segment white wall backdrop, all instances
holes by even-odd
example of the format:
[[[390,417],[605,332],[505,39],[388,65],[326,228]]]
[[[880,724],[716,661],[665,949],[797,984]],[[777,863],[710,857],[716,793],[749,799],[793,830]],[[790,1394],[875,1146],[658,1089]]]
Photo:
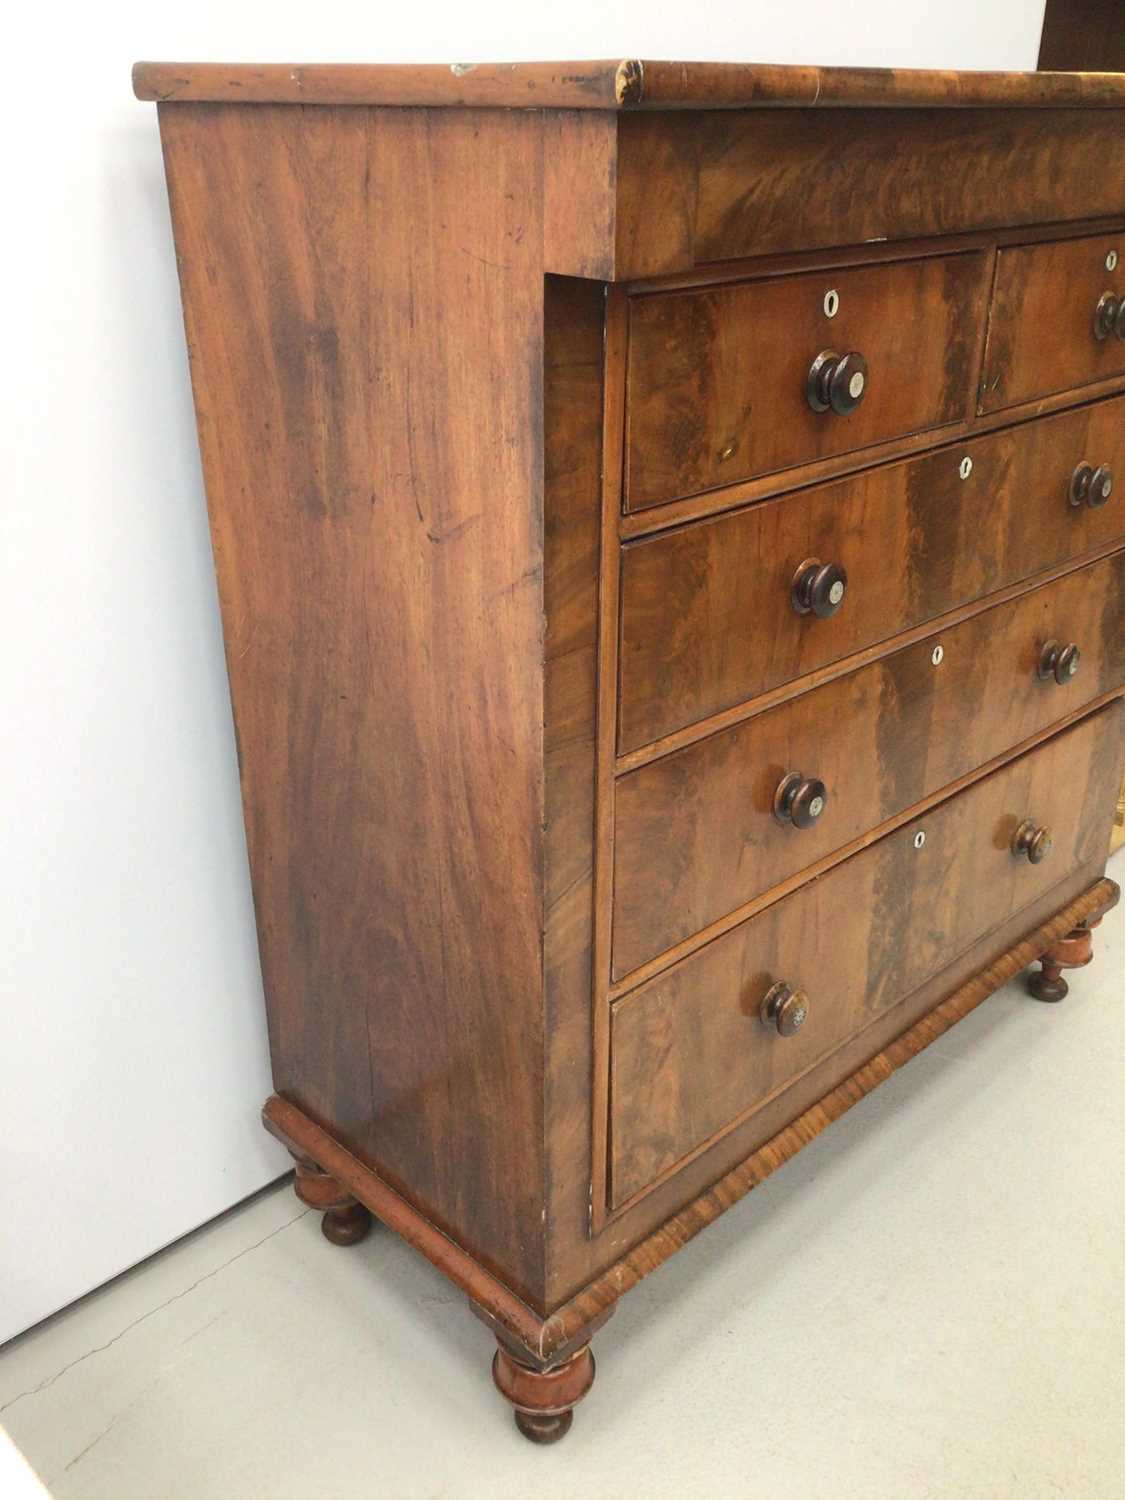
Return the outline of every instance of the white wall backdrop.
[[[50,59],[49,68],[12,67],[5,82],[5,231],[0,240],[0,283],[6,288],[0,385],[3,503],[0,509],[0,704],[0,1203],[0,1339],[10,1336],[220,1211],[284,1170],[288,1159],[257,1125],[269,1069],[228,703],[154,110],[131,99],[128,70],[136,58],[309,61],[430,61],[638,56],[977,68],[1034,68],[1044,0],[898,0],[711,3],[707,0],[575,0],[565,6],[431,0],[391,7],[360,0],[197,1],[192,7],[114,0],[104,6],[23,10],[18,56]]]

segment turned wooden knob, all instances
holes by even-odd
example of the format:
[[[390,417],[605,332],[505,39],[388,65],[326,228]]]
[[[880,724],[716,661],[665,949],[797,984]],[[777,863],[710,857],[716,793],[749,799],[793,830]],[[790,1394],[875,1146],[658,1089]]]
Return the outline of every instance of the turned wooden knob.
[[[774,804],[774,815],[780,823],[803,829],[811,828],[822,815],[827,804],[827,791],[824,783],[818,779],[805,777],[801,773],[791,772],[782,778],[775,793]]]
[[[1079,507],[1084,503],[1094,510],[1103,506],[1109,501],[1112,494],[1114,481],[1112,471],[1108,464],[1101,464],[1096,467],[1084,462],[1077,466],[1071,478],[1069,489],[1070,504],[1074,507]]]
[[[829,618],[836,613],[844,601],[847,588],[847,573],[841,566],[812,558],[802,563],[793,580],[791,591],[791,602],[797,613],[803,615],[811,613],[819,618]]]
[[[1020,824],[1013,839],[1012,850],[1017,856],[1024,855],[1033,866],[1041,863],[1049,854],[1053,846],[1053,837],[1048,829],[1038,826],[1030,818]]]
[[[760,1008],[760,1017],[764,1024],[775,1029],[780,1036],[787,1037],[796,1033],[806,1021],[809,1009],[808,997],[803,991],[794,989],[785,982],[777,982],[767,991]]]
[[[1066,685],[1077,675],[1081,662],[1081,652],[1078,646],[1072,643],[1064,645],[1052,640],[1046,643],[1042,651],[1038,668],[1038,676],[1042,680],[1053,678],[1060,685]]]
[[[1110,292],[1104,292],[1098,302],[1095,310],[1093,330],[1095,338],[1100,341],[1107,339],[1111,334],[1125,341],[1125,297],[1118,297]]]
[[[847,415],[856,409],[865,396],[868,380],[868,366],[862,355],[854,351],[840,354],[832,350],[825,350],[817,355],[809,369],[806,386],[808,404],[816,412],[831,410],[842,415]]]

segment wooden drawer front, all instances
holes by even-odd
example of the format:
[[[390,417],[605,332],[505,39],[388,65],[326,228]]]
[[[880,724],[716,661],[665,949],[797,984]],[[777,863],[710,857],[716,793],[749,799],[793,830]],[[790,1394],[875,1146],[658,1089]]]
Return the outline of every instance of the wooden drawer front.
[[[1125,147],[1118,111],[1097,109],[897,109],[816,109],[722,109],[707,113],[621,116],[621,132],[678,130],[686,138],[679,156],[699,160],[698,192],[683,205],[685,216],[695,209],[695,264],[847,244],[1113,216],[1121,213]],[[640,213],[655,219],[654,199],[674,181],[667,173],[657,187],[635,194]],[[660,164],[662,155],[652,150],[647,161]]]
[[[626,752],[1125,534],[1125,398],[1116,398],[791,495],[628,545],[622,555],[619,749]],[[829,620],[796,613],[791,602],[791,584],[800,565],[811,557],[842,565],[849,576],[845,602]],[[1111,466],[1117,489],[1110,502],[1097,508],[1069,503],[1070,478],[1080,463]]]
[[[705,1142],[759,1106],[944,967],[994,927],[1065,879],[1070,872],[1105,854],[1120,764],[1121,707],[1114,704],[814,880],[616,1003],[612,1015],[611,1150],[612,1201],[618,1206]],[[765,991],[781,980],[805,992],[809,1001],[807,1022],[793,1036],[781,1037],[758,1017]],[[1010,852],[1015,829],[1026,818],[1051,829],[1055,845],[1038,866]]]
[[[1125,231],[1094,237],[1001,249],[998,257],[979,405],[980,412],[991,412],[1033,399],[1125,373],[1125,341],[1111,333],[1100,341],[1094,334],[1095,310],[1103,293],[1125,296]],[[1106,259],[1116,253],[1116,269],[1109,270]]]
[[[689,291],[656,293],[634,298],[630,305],[627,380],[626,487],[628,509],[634,510],[964,418],[969,410],[983,318],[983,256],[964,254],[774,278]],[[819,353],[828,350],[862,353],[868,364],[867,388],[858,408],[846,415],[811,409],[805,393],[809,367]],[[826,316],[825,299],[833,291],[839,302],[835,317]]]
[[[619,778],[616,805],[613,967],[617,978],[960,778],[1125,681],[1125,632],[1122,628],[1125,558],[1123,552],[979,615]],[[774,790],[789,771],[826,783],[828,804],[815,825],[800,830],[773,817]],[[1042,647],[1052,637],[1083,650],[1080,671],[1064,686],[1036,675]]]

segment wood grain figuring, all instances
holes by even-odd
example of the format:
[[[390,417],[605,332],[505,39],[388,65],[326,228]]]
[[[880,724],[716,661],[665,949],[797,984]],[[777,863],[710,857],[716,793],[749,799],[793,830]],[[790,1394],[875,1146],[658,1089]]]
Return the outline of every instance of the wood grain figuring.
[[[1125,591],[1125,551],[1088,569],[1080,570],[806,694],[618,779],[615,844],[614,975],[616,979],[774,885],[1108,691],[1125,686],[1125,643],[1121,601]],[[773,815],[774,793],[784,774],[794,771],[819,778],[827,786],[827,808],[814,826],[803,830],[779,823]],[[1081,670],[1065,687],[1036,676],[1043,645],[1052,638],[1081,645]],[[935,666],[932,653],[940,645],[943,659]]]
[[[708,109],[806,105],[827,109],[871,105],[898,106],[925,104],[958,109],[983,105],[1125,107],[1125,82],[1114,73],[1049,73],[805,67],[736,63],[702,63],[616,59],[603,61],[433,64],[230,64],[199,62],[139,62],[133,67],[133,92],[142,100],[405,106],[606,109]]]
[[[615,265],[618,278],[648,277],[693,266],[698,193],[700,134],[696,115],[635,114],[622,116],[617,123],[618,207],[615,230]]]
[[[786,112],[714,113],[700,117],[698,211],[693,256],[696,265],[729,260],[740,256],[814,248],[1120,214],[1125,206],[1125,135],[1115,114],[1076,110],[901,110],[890,123],[878,110],[823,112],[798,109]]]
[[[901,434],[937,427],[964,417],[971,396],[985,308],[984,259],[977,253],[908,261],[635,298],[630,306],[626,499],[631,510],[862,447]],[[812,411],[805,396],[806,378],[812,361],[824,349],[861,352],[871,370],[863,403],[849,415]],[[840,306],[834,318],[826,315],[825,298],[835,290]],[[919,321],[926,325],[926,339],[918,339]]]
[[[1120,764],[1113,736],[1123,728],[1119,704],[1063,734],[797,892],[614,1005],[612,1042],[612,1190],[616,1203],[628,1199],[689,1151],[790,1082],[1012,913],[1047,891],[1064,871],[1104,852]],[[765,991],[780,980],[802,989],[809,995],[809,1018],[795,1035],[781,1038],[758,1018]],[[1035,866],[1012,854],[1013,834],[1026,816],[1051,828],[1056,846],[1044,863]]]
[[[541,219],[525,165],[540,126],[530,114],[479,116],[468,134],[457,115],[218,106],[162,107],[162,126],[225,631],[276,1086],[353,1151],[409,1190],[423,1211],[457,1228],[467,1248],[529,1295],[542,1295],[543,1047],[541,1026],[542,682]],[[487,139],[489,188],[462,193]],[[480,421],[478,382],[489,388],[490,422]],[[441,230],[456,215],[456,239]]]
[[[1104,291],[1125,296],[1125,234],[1110,233],[1081,239],[1002,249],[998,257],[979,405],[981,412],[995,411],[1038,396],[1125,373],[1125,341],[1112,335],[1099,342],[1093,332],[1095,307]],[[1116,253],[1116,269],[1107,268],[1107,258]]]
[[[958,607],[1125,535],[1125,498],[1097,508],[1069,504],[1070,479],[1078,463],[1110,464],[1125,496],[1125,401],[1116,400],[1045,419],[781,498],[626,546],[622,553],[619,752],[625,753]],[[789,599],[796,570],[810,556],[838,563],[848,572],[848,593],[838,613],[829,619],[797,615]]]

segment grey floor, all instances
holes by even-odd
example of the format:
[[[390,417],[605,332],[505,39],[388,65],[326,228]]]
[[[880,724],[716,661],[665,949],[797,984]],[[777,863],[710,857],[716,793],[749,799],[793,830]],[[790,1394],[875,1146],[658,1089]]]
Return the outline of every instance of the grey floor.
[[[599,1379],[560,1447],[536,1450],[518,1436],[489,1379],[490,1340],[457,1293],[391,1234],[377,1229],[359,1248],[330,1247],[287,1187],[270,1190],[0,1351],[0,1421],[59,1500],[242,1500],[246,1497],[527,1497],[771,1496],[771,1500],[1125,1498],[1125,914],[1119,909],[1103,927],[1097,964],[1077,977],[1063,1006],[1037,1005],[1013,983],[876,1092],[628,1298],[596,1342]]]

